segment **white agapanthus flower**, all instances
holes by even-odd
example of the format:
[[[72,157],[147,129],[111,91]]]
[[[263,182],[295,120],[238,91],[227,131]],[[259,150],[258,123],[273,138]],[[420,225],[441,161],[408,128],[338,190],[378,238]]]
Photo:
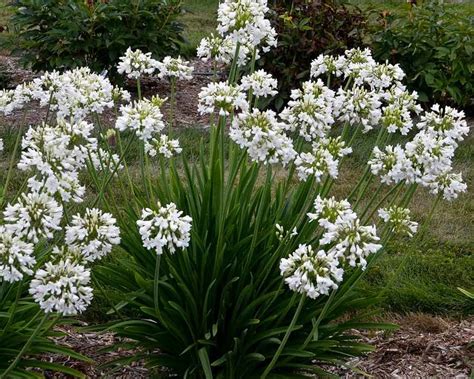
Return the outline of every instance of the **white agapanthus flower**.
[[[378,214],[381,219],[390,226],[393,231],[397,234],[402,235],[407,235],[411,238],[417,231],[418,227],[418,223],[411,220],[410,214],[410,210],[407,208],[392,206],[392,207],[380,209],[378,210]]]
[[[406,179],[406,168],[410,166],[410,164],[406,157],[405,152],[400,145],[393,146],[388,144],[382,151],[377,145],[373,151],[372,156],[368,161],[372,174],[380,176],[381,182],[387,184],[398,183],[405,179]]]
[[[386,127],[388,132],[391,133],[399,132],[403,135],[407,135],[413,126],[412,113],[419,114],[422,110],[421,106],[417,103],[417,93],[415,92],[410,93],[404,89],[397,87],[393,87],[383,93],[382,97],[387,104],[382,108],[381,125]]]
[[[343,279],[344,270],[339,267],[339,260],[333,256],[327,254],[324,250],[314,251],[312,247],[307,245],[302,244],[287,258],[280,259],[280,270],[285,282],[291,290],[299,293],[304,294],[310,298],[314,299],[322,295],[328,295],[331,289],[338,289],[338,285]]]
[[[224,37],[212,34],[210,36],[202,39],[197,49],[197,55],[202,61],[206,62],[211,59],[215,60],[217,63],[226,64],[230,64],[236,55],[237,46],[237,42],[233,40],[228,36]],[[239,44],[237,59],[237,65],[240,67],[245,66],[248,62],[252,53],[252,48],[247,45]],[[256,53],[256,59],[260,58],[258,51]]]
[[[424,185],[434,176],[436,176],[443,172],[451,170],[452,162],[454,156],[455,148],[451,142],[442,137],[438,137],[429,132],[422,130],[410,141],[405,146],[405,155],[409,164],[405,165],[405,170],[404,175],[408,182],[417,183]]]
[[[209,83],[205,88],[204,86],[199,94],[199,101],[198,110],[200,114],[211,114],[217,111],[222,116],[228,115],[237,110],[245,111],[249,108],[245,95],[242,91],[239,86],[231,85],[224,82],[217,83]]]
[[[124,74],[130,79],[138,79],[145,75],[149,75],[153,74],[157,66],[157,61],[151,57],[151,53],[143,53],[140,49],[132,50],[130,46],[125,53],[125,55],[121,57],[116,71],[120,74]]]
[[[333,113],[334,99],[334,92],[325,86],[319,78],[316,82],[311,81],[303,82],[302,89],[292,90],[290,100],[287,107],[281,112],[281,118],[288,122],[290,130],[297,132],[308,141],[312,141],[316,139],[325,137],[334,123]]]
[[[154,250],[159,255],[163,254],[163,249],[167,248],[172,255],[178,249],[183,249],[189,246],[192,221],[191,216],[182,216],[183,212],[178,210],[174,203],[170,203],[164,206],[159,203],[157,212],[148,208],[142,210],[142,218],[136,222],[145,248],[149,250]]]
[[[280,241],[282,241],[288,237],[292,238],[293,237],[298,235],[298,232],[296,227],[294,227],[291,231],[289,230],[285,230],[283,226],[277,223],[278,224],[275,224],[276,231],[275,233],[277,237]]]
[[[461,173],[454,173],[447,171],[436,176],[430,177],[427,181],[426,185],[429,189],[431,194],[443,194],[443,198],[450,201],[456,199],[460,193],[464,193],[467,189],[467,185],[463,181]]]
[[[63,210],[56,200],[44,193],[30,192],[32,193],[23,193],[14,205],[8,204],[3,214],[6,222],[6,228],[20,237],[24,238],[29,241],[37,244],[40,238],[45,238],[52,239],[55,231],[61,230],[60,225],[63,213]]]
[[[272,77],[272,75],[268,73],[263,70],[258,70],[253,73],[249,75],[242,77],[241,82],[241,88],[245,91],[252,90],[253,95],[257,97],[264,97],[273,96],[277,94],[277,89],[278,83],[276,79]]]
[[[439,104],[434,104],[431,109],[431,112],[427,112],[421,116],[421,120],[417,125],[418,128],[436,137],[441,137],[447,141],[451,142],[456,147],[457,143],[463,140],[465,136],[469,133],[469,128],[466,121],[464,112],[452,108],[447,106],[442,110]]]
[[[251,159],[255,161],[272,164],[279,163],[286,165],[296,157],[296,152],[294,149],[292,140],[285,134],[285,126],[276,118],[276,114],[272,110],[264,111],[254,109],[251,113],[245,112],[240,114],[235,117],[230,130],[230,138],[242,148],[246,148]]]
[[[382,245],[378,244],[379,238],[376,233],[376,226],[361,226],[359,218],[349,217],[339,217],[334,224],[327,225],[326,231],[320,241],[320,245],[331,245],[327,254],[347,262],[352,267],[358,266],[365,269],[367,263],[366,259],[370,254],[374,254],[382,248]]]
[[[8,230],[4,225],[0,225],[0,278],[4,281],[12,283],[21,280],[26,275],[32,275],[33,271],[32,270],[36,262],[36,260],[33,254],[34,250],[33,244],[24,241],[11,230]]]
[[[299,154],[295,161],[296,169],[300,180],[306,181],[309,176],[313,175],[317,181],[321,181],[324,175],[328,175],[334,179],[338,178],[340,157],[341,158],[353,152],[351,147],[345,147],[345,143],[340,136],[335,138],[332,137],[320,139],[319,141],[313,143],[311,152],[306,153],[304,152]]]
[[[325,74],[336,75],[334,76],[339,77],[343,74],[342,69],[344,64],[344,60],[339,59],[336,56],[320,54],[316,59],[312,61],[311,65],[310,74],[312,78],[317,78]]]
[[[190,80],[193,78],[192,74],[194,70],[194,67],[190,66],[188,61],[183,60],[181,57],[175,58],[168,56],[163,59],[163,61],[157,62],[158,76],[159,78],[163,79]]]
[[[92,125],[84,121],[69,123],[63,120],[59,120],[55,127],[44,124],[35,128],[30,127],[22,142],[22,154],[17,167],[22,170],[36,170],[35,175],[29,179],[28,184],[29,188],[38,192],[46,192],[52,196],[59,194],[62,200],[66,202],[72,201],[80,202],[85,191],[78,178],[78,172],[85,167],[90,151],[96,151],[97,139],[89,137],[93,129]]]
[[[100,259],[112,251],[112,248],[120,243],[120,230],[116,224],[116,220],[110,213],[106,213],[98,209],[94,208],[86,210],[84,215],[78,214],[74,215],[70,223],[65,229],[65,241],[68,246],[78,248],[86,261],[91,262]]]
[[[33,80],[29,86],[22,89],[27,92],[27,97],[39,101],[41,107],[49,106],[51,111],[56,112],[58,118],[63,119],[70,119],[81,120],[93,113],[101,114],[106,108],[112,108],[114,104],[114,98],[116,98],[118,89],[113,87],[108,78],[93,72],[87,67],[73,69],[60,74],[54,71],[46,73],[42,76]]]
[[[368,85],[372,90],[376,90],[378,91],[386,89],[393,86],[398,87],[403,87],[401,83],[405,76],[405,74],[398,64],[394,65],[386,63],[384,64],[372,64],[363,66],[355,79],[355,84],[360,85],[364,83]]]
[[[342,70],[345,77],[354,79],[354,83],[363,83],[366,75],[369,75],[377,64],[373,58],[370,49],[366,48],[364,49],[356,48],[346,50],[343,56],[338,57],[338,61],[337,66]]]
[[[264,17],[269,10],[267,4],[267,0],[225,0],[219,4],[217,20],[218,24],[217,29],[221,36],[228,37],[242,45],[249,45],[255,48],[260,47],[265,53],[271,47],[276,46],[276,32],[269,20]]]
[[[140,100],[128,105],[122,105],[120,108],[120,114],[116,121],[115,127],[120,131],[133,130],[141,141],[148,141],[156,134],[160,133],[165,128],[165,124],[163,120],[163,115],[161,111],[161,107],[165,100],[155,96],[150,99],[152,100],[146,99]]]
[[[346,200],[337,201],[334,197],[328,198],[323,198],[319,195],[315,200],[314,205],[315,212],[306,214],[310,218],[310,222],[314,221],[318,221],[319,225],[326,228],[335,223],[339,218],[348,219],[352,218],[356,218],[357,216],[352,210],[350,203]]]
[[[363,132],[365,133],[377,126],[382,115],[381,110],[381,98],[379,94],[373,91],[369,91],[362,87],[355,87],[349,90],[339,89],[337,95],[334,107],[339,120],[355,126],[359,125],[363,125]]]
[[[152,157],[159,155],[161,155],[166,158],[170,158],[181,153],[182,149],[179,144],[179,140],[175,139],[170,139],[167,135],[161,134],[159,138],[153,138],[149,141],[145,141],[145,152]]]
[[[70,315],[75,315],[84,311],[92,301],[93,295],[93,289],[89,286],[90,280],[90,271],[80,264],[72,261],[66,257],[60,259],[57,263],[51,262],[47,262],[44,267],[36,272],[34,278],[31,282],[29,291],[33,298],[46,313],[56,312],[65,316]],[[55,250],[60,250],[56,246]]]

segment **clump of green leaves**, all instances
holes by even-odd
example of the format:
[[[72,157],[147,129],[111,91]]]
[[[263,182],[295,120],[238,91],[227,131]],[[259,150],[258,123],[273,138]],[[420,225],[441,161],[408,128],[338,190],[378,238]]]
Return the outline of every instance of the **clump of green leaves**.
[[[13,50],[21,54],[24,63],[30,66],[36,71],[41,70],[62,69],[86,66],[97,72],[112,69],[129,46],[151,52],[158,57],[176,53],[182,41],[181,33],[182,28],[177,19],[180,13],[181,0],[117,0],[103,1],[93,0],[89,1],[79,0],[16,0],[13,5],[14,11],[10,21],[17,34],[14,43]]]
[[[473,21],[452,7],[446,7],[443,2],[431,1],[412,9],[411,14],[401,13],[385,15],[384,22],[378,23],[372,36],[374,56],[380,60],[388,60],[393,63],[399,63],[407,75],[407,85],[420,93],[420,101],[431,101],[444,104],[455,103],[462,106],[468,106],[474,95],[474,34]]]
[[[309,65],[320,54],[341,54],[347,49],[363,46],[363,40],[366,29],[366,18],[360,10],[353,6],[340,4],[337,0],[277,0],[272,3],[273,16],[272,23],[278,33],[278,46],[263,56],[260,62],[265,70],[272,73],[279,81],[279,93],[274,100],[274,106],[279,110],[289,98],[291,89],[296,87],[304,81],[309,80]]]

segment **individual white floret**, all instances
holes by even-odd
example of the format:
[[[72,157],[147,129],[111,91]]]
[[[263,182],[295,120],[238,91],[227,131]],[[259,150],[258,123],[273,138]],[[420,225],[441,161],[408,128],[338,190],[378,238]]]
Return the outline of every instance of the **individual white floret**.
[[[142,210],[142,218],[136,222],[145,248],[149,250],[154,250],[159,255],[163,254],[163,249],[167,248],[172,255],[178,249],[183,249],[189,246],[192,220],[190,216],[182,216],[183,212],[178,210],[174,203],[170,203],[162,207],[159,202],[157,212],[148,208]]]
[[[324,250],[314,251],[312,247],[307,245],[302,244],[287,258],[280,259],[280,271],[286,283],[291,290],[305,295],[310,298],[314,299],[322,295],[328,295],[330,291],[338,288],[338,285],[343,279],[344,270],[339,267],[339,260],[333,256],[327,254]]]

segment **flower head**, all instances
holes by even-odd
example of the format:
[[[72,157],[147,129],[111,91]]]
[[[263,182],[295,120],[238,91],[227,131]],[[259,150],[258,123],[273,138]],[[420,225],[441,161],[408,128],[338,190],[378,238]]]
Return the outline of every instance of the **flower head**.
[[[192,66],[189,66],[189,62],[185,61],[180,57],[173,58],[167,55],[161,62],[157,62],[157,68],[159,72],[158,77],[161,78],[167,78],[171,79],[174,78],[178,80],[192,80],[192,73],[194,69]]]
[[[75,315],[84,311],[91,302],[93,297],[92,289],[89,285],[90,281],[90,271],[80,264],[72,262],[69,258],[65,257],[59,259],[58,263],[47,262],[44,267],[36,272],[34,278],[31,282],[29,291],[35,300],[46,313],[57,312],[63,315]]]
[[[175,139],[170,139],[167,135],[161,134],[159,138],[153,138],[150,140],[145,142],[145,152],[149,154],[152,158],[159,154],[166,158],[170,158],[175,155],[181,153],[182,149],[179,144],[179,140]]]
[[[199,105],[198,109],[200,114],[210,114],[217,110],[221,116],[228,115],[235,111],[237,109],[244,110],[244,111],[248,109],[248,105],[245,94],[241,91],[240,87],[233,85],[229,85],[223,81],[218,83],[210,83],[205,88],[204,86],[199,94]]]
[[[142,217],[137,223],[144,247],[150,250],[155,250],[158,255],[163,254],[163,248],[167,248],[170,253],[174,253],[178,249],[182,249],[189,246],[192,219],[188,216],[182,216],[183,211],[178,211],[174,203],[170,203],[162,207],[159,202],[157,211],[147,208],[142,211]]]
[[[32,269],[36,262],[36,260],[33,254],[34,248],[32,243],[26,242],[16,235],[12,230],[8,230],[5,226],[0,225],[0,278],[7,282],[15,282],[21,280],[24,275],[32,275],[33,273]]]
[[[312,247],[307,245],[299,245],[298,249],[293,252],[288,258],[281,259],[280,264],[280,271],[290,289],[296,292],[304,294],[310,298],[314,299],[321,295],[328,295],[330,290],[338,288],[338,283],[342,281],[344,270],[340,268],[338,259],[333,256],[327,254],[324,250],[314,251]]]
[[[143,53],[140,49],[133,50],[129,47],[126,52],[124,56],[121,57],[118,65],[117,70],[119,74],[125,74],[130,79],[137,79],[146,74],[151,74],[155,71],[158,62],[151,57],[151,53]]]
[[[273,96],[277,94],[277,87],[278,83],[276,79],[273,78],[271,74],[267,73],[263,70],[258,70],[253,73],[249,75],[242,77],[241,82],[241,88],[245,91],[252,90],[253,95],[257,97],[264,97]]]
[[[95,208],[86,210],[84,215],[77,214],[73,216],[70,224],[65,229],[66,233],[65,236],[66,245],[78,248],[86,261],[91,262],[100,259],[111,251],[114,246],[120,244],[120,231],[116,224],[116,220],[109,213],[105,213],[98,209]]]
[[[409,209],[395,206],[391,207],[377,210],[380,217],[385,223],[389,224],[393,231],[397,234],[403,235],[404,234],[408,235],[411,238],[418,228],[418,223],[411,221]]]

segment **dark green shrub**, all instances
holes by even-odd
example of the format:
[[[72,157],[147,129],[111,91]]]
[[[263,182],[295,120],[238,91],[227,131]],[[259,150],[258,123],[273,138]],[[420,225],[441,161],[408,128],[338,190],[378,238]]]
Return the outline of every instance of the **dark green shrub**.
[[[366,26],[366,19],[360,10],[356,7],[343,5],[337,0],[277,0],[272,3],[273,17],[272,22],[278,34],[278,46],[263,56],[260,61],[265,70],[272,73],[279,81],[279,93],[274,100],[275,107],[280,108],[288,100],[291,88],[296,88],[301,83],[309,79],[309,70],[310,64],[320,53],[338,54],[347,49],[363,45],[363,39]]]
[[[388,60],[394,63],[399,63],[407,75],[407,83],[411,89],[419,91],[421,101],[433,101],[445,104],[453,102],[462,106],[467,106],[474,95],[474,21],[464,14],[458,12],[455,7],[447,7],[441,2],[433,1],[418,7],[414,7],[410,15],[401,13],[386,16],[383,22],[376,25],[373,37],[374,56],[380,60]]]
[[[129,46],[151,52],[158,57],[172,54],[178,50],[180,45],[182,27],[176,20],[180,12],[181,0],[70,0],[17,0],[12,4],[14,11],[10,21],[17,32],[16,51],[22,55],[23,61],[35,70],[49,70],[87,66],[96,71],[111,69]]]

